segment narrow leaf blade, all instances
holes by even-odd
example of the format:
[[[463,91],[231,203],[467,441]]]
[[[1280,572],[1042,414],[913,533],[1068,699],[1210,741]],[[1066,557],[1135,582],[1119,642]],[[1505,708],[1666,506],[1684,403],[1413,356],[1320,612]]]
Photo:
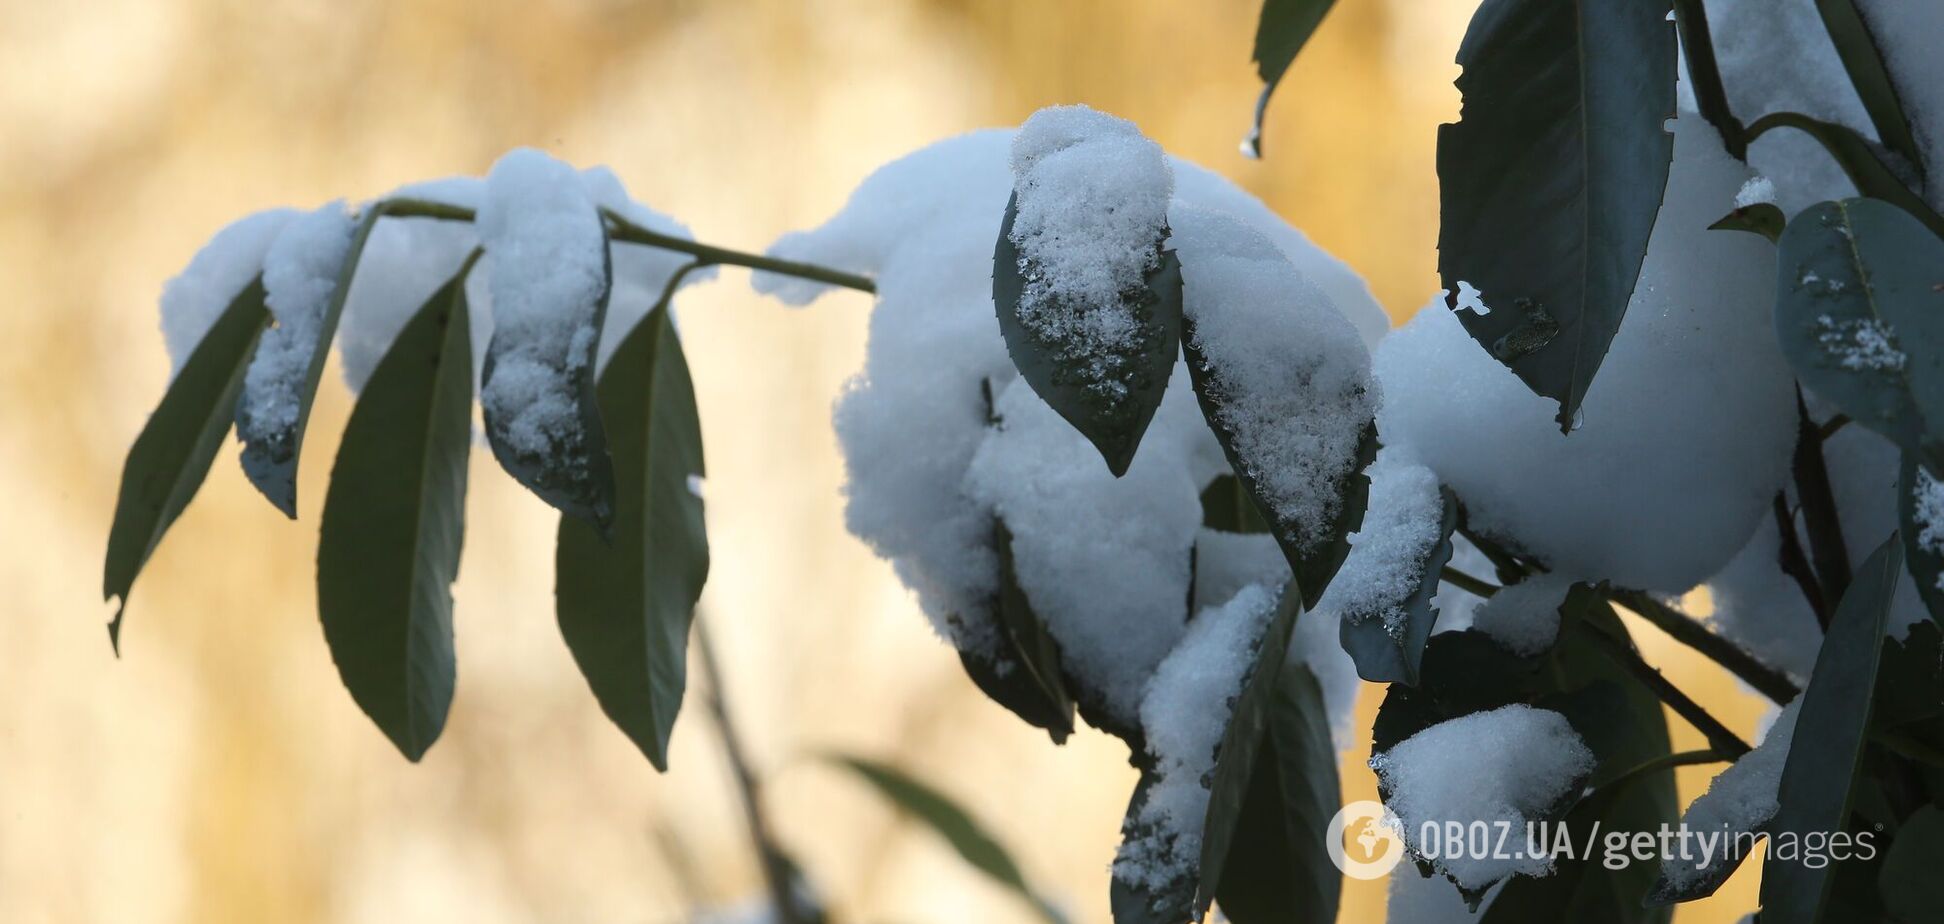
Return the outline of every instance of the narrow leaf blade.
[[[1274,924],[1291,921],[1335,921],[1343,878],[1325,849],[1329,823],[1341,806],[1335,751],[1320,686],[1306,664],[1294,660],[1281,668],[1271,704],[1267,740],[1259,752],[1215,896],[1224,915],[1235,924]]]
[[[322,519],[318,559],[318,600],[323,630],[342,680],[356,702],[408,759],[418,761],[443,731],[455,683],[451,585],[457,576],[463,540],[465,495],[471,439],[472,361],[469,312],[464,285],[470,261],[406,323],[371,375],[350,418],[332,474]]]
[[[1288,68],[1334,4],[1334,0],[1264,0],[1260,13],[1254,44],[1253,58],[1264,86],[1256,104],[1253,125],[1243,144],[1245,155],[1258,159],[1262,154],[1261,140],[1267,105]]]
[[[192,351],[127,454],[104,562],[104,599],[119,599],[118,611],[108,627],[111,644],[118,650],[120,629],[132,585],[164,535],[197,493],[230,426],[250,355],[269,318],[260,277],[240,291]]]

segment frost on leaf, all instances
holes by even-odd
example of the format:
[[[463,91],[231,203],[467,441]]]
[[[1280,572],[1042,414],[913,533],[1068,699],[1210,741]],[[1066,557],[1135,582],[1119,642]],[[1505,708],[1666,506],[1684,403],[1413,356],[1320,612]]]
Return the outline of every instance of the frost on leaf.
[[[1838,320],[1827,315],[1817,317],[1817,340],[1831,359],[1845,369],[1854,371],[1869,370],[1895,372],[1903,369],[1907,358],[1897,345],[1895,333],[1887,324],[1875,319],[1858,319]],[[1842,283],[1836,279],[1821,283],[1831,292],[1841,292]],[[1804,285],[1810,284],[1816,280],[1804,279]]]
[[[610,263],[602,220],[578,173],[569,166],[532,149],[518,149],[502,157],[489,174],[476,225],[488,257],[485,269],[493,308],[494,331],[486,355],[480,398],[488,437],[497,458],[516,479],[561,511],[604,525],[612,513],[613,478],[593,392],[595,353],[610,290]]]
[[[1178,264],[1163,246],[1174,177],[1162,149],[1126,121],[1080,106],[1043,109],[1023,125],[1012,143],[1013,195],[994,251],[993,296],[1006,344],[1021,373],[1042,398],[1097,446],[1111,471],[1124,474],[1166,387],[1178,343],[1181,288]]]
[[[1458,717],[1430,726],[1369,760],[1386,795],[1386,805],[1400,817],[1407,846],[1422,856],[1421,828],[1426,822],[1497,825],[1504,822],[1513,831],[1524,831],[1527,822],[1556,816],[1596,766],[1593,753],[1561,713],[1519,704]],[[1460,853],[1439,855],[1430,864],[1466,890],[1480,890],[1511,874],[1544,875],[1552,869],[1551,857]]]

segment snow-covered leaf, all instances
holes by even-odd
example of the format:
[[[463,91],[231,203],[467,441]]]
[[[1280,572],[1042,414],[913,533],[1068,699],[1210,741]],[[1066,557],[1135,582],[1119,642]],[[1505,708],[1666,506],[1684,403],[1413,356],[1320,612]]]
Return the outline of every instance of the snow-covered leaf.
[[[1261,638],[1254,665],[1236,701],[1217,753],[1201,844],[1199,880],[1195,890],[1194,912],[1204,912],[1218,894],[1237,834],[1242,825],[1260,752],[1269,744],[1270,727],[1281,708],[1306,706],[1302,699],[1283,700],[1279,678],[1287,666],[1291,638],[1304,606],[1298,586],[1294,582],[1283,590],[1272,619]],[[1301,753],[1291,753],[1292,760],[1305,759]],[[1291,739],[1292,748],[1299,748],[1300,742]],[[1321,708],[1315,700],[1306,705]]]
[[[1364,618],[1343,618],[1340,622],[1340,644],[1356,663],[1359,676],[1366,681],[1417,684],[1423,652],[1439,614],[1432,602],[1439,588],[1442,570],[1453,553],[1452,535],[1458,523],[1459,505],[1449,487],[1438,487],[1443,510],[1437,541],[1407,577],[1411,590],[1395,607],[1399,618],[1388,618],[1381,614],[1365,614]]]
[[[1903,454],[1898,490],[1898,522],[1908,569],[1919,594],[1934,622],[1944,626],[1944,483],[1933,477],[1911,453]]]
[[[1028,284],[1028,274],[1012,236],[1018,205],[1017,193],[1008,203],[994,252],[993,295],[1000,329],[1015,365],[1036,394],[1093,443],[1114,475],[1125,473],[1162,398],[1173,368],[1181,332],[1181,268],[1174,251],[1161,246],[1166,234],[1154,241],[1155,264],[1144,274],[1142,285],[1122,292],[1120,305],[1140,328],[1127,350],[1116,350],[1110,358],[1125,394],[1110,394],[1084,368],[1096,359],[1065,348],[1060,342],[1042,336],[1021,320],[1019,307]]]
[[[1816,6],[1826,31],[1863,106],[1883,143],[1917,169],[1923,169],[1921,151],[1879,50],[1878,40],[1872,35],[1854,0],[1816,0]]]
[[[127,454],[104,562],[104,599],[118,599],[118,609],[108,628],[111,644],[118,649],[119,633],[132,584],[161,539],[198,491],[230,425],[248,361],[269,317],[260,276],[243,288],[195,345]]]
[[[452,700],[455,678],[451,585],[457,574],[463,539],[468,459],[471,445],[472,349],[465,280],[473,264],[470,260],[406,323],[373,371],[350,417],[331,477],[322,518],[317,564],[318,604],[325,636],[341,678],[357,703],[409,760],[419,760],[442,732]]]
[[[1791,836],[1799,843],[1812,834],[1847,830],[1865,748],[1891,605],[1904,567],[1900,538],[1893,534],[1866,559],[1833,615],[1800,706],[1795,730],[1799,740],[1816,742],[1814,747],[1791,748],[1782,776],[1778,800],[1780,808],[1770,825],[1771,837]],[[1800,859],[1771,857],[1765,866],[1761,890],[1762,917],[1765,924],[1809,924],[1825,920],[1839,863],[1814,868]]]
[[[946,840],[966,863],[1005,887],[1033,907],[1041,919],[1052,924],[1064,924],[1064,919],[1052,905],[1034,893],[1011,854],[961,807],[947,796],[892,766],[874,760],[846,755],[835,755],[831,759],[832,764],[852,771],[903,812],[916,818]]]
[[[1792,219],[1780,241],[1776,328],[1784,355],[1803,384],[1865,426],[1878,431],[1937,470],[1944,470],[1944,245],[1904,211],[1873,198],[1820,203]]]
[[[960,651],[961,663],[982,692],[1029,724],[1047,731],[1054,744],[1063,744],[1074,728],[1074,703],[1067,690],[1058,645],[1031,606],[1014,571],[1011,534],[1000,520],[994,519],[994,545],[999,561],[1000,581],[994,604],[1000,649],[992,660],[977,652]]]
[[[1769,201],[1738,207],[1709,226],[1709,230],[1732,230],[1758,234],[1773,242],[1778,241],[1786,225],[1786,217],[1779,207]]]
[[[1282,666],[1271,699],[1266,737],[1257,754],[1214,895],[1225,917],[1236,924],[1274,924],[1291,921],[1333,921],[1336,917],[1343,878],[1325,850],[1329,821],[1343,804],[1336,771],[1336,756],[1320,686],[1307,665],[1298,660]]]
[[[1454,311],[1462,283],[1479,292],[1491,311],[1459,311],[1467,331],[1538,394],[1557,400],[1561,429],[1569,429],[1628,307],[1666,184],[1673,143],[1663,124],[1675,115],[1675,35],[1666,4],[1596,0],[1487,0],[1474,15],[1459,52],[1462,118],[1439,130],[1437,168],[1441,188],[1440,273]]]
[[[277,322],[260,337],[236,409],[236,431],[245,444],[239,461],[249,481],[287,517],[296,518],[296,476],[309,417],[360,254],[372,230],[385,211],[381,203],[368,206],[355,219],[344,213],[341,204],[333,203],[289,221],[265,257],[264,281],[267,303]]]
[[[1113,924],[1184,924],[1196,918],[1195,905],[1196,878],[1191,873],[1170,878],[1164,885],[1133,881],[1117,875],[1110,879],[1110,908]],[[1154,822],[1142,818],[1150,795],[1162,778],[1150,768],[1144,768],[1129,801],[1121,829],[1124,842],[1147,837]]]
[[[690,372],[665,300],[621,340],[600,378],[599,399],[616,471],[611,543],[587,518],[565,513],[560,520],[556,554],[556,609],[562,634],[602,708],[658,769],[666,770],[668,740],[683,698],[687,645],[695,605],[709,570],[709,553],[698,481],[704,474],[703,449]]]
[[[1264,0],[1261,10],[1254,42],[1253,58],[1264,87],[1256,103],[1253,126],[1243,143],[1244,154],[1257,159],[1262,155],[1261,139],[1267,104],[1288,68],[1334,4],[1335,0]]]

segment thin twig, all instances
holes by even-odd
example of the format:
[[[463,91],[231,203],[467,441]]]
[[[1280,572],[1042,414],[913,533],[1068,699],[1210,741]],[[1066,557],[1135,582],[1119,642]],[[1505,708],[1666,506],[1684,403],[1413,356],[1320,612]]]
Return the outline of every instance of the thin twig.
[[[1713,763],[1733,762],[1733,758],[1714,748],[1708,748],[1671,753],[1647,760],[1617,775],[1605,783],[1603,788],[1608,789],[1625,786],[1639,779],[1658,772],[1685,766]]]
[[[1678,642],[1709,658],[1779,705],[1793,700],[1800,691],[1785,673],[1764,663],[1731,641],[1711,631],[1698,620],[1642,591],[1621,589],[1607,591],[1609,599],[1631,610]]]
[[[1718,129],[1727,152],[1739,160],[1746,160],[1747,139],[1745,127],[1732,113],[1714,54],[1709,26],[1702,0],[1675,0],[1673,5],[1680,41],[1688,67],[1688,74],[1700,113]]]
[[[1454,567],[1448,565],[1443,567],[1441,574],[1441,582],[1452,584],[1477,596],[1489,598],[1501,588]]]
[[[1589,625],[1591,636],[1601,643],[1601,650],[1616,664],[1637,678],[1665,704],[1703,734],[1713,749],[1734,760],[1752,749],[1703,707],[1666,679],[1659,669],[1647,663],[1627,640]]]
[[[807,263],[779,259],[736,251],[657,232],[635,225],[613,211],[603,209],[603,214],[610,225],[610,236],[612,240],[690,254],[702,262],[738,266],[796,277],[871,293],[876,291],[874,281],[867,277]]]
[[[1773,500],[1772,505],[1779,538],[1778,564],[1783,573],[1794,580],[1811,609],[1819,625],[1827,625],[1829,617],[1826,598],[1806,554],[1802,548],[1793,513],[1789,508],[1785,493],[1778,491]]]
[[[779,921],[783,924],[804,924],[796,898],[792,870],[774,840],[762,807],[760,782],[745,755],[726,701],[722,676],[705,622],[699,613],[694,625],[694,639],[708,691],[706,700],[722,741],[723,747],[742,801],[750,836]]]
[[[1819,427],[1810,417],[1799,386],[1797,392],[1798,418],[1798,439],[1793,461],[1793,475],[1809,543],[1809,551],[1825,601],[1840,601],[1851,582],[1850,561],[1823,453]],[[1818,612],[1818,619],[1824,630],[1828,628],[1829,612]]]

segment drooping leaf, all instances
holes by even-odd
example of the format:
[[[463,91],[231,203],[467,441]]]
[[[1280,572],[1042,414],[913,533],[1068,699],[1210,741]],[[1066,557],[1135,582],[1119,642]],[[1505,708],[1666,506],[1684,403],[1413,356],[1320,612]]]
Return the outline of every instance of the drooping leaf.
[[[119,633],[132,584],[168,529],[195,496],[231,424],[234,408],[253,349],[269,318],[260,276],[243,289],[219,316],[183,364],[127,454],[104,562],[104,599],[118,599],[117,613],[107,627],[111,643],[118,651]]]
[[[386,211],[381,203],[367,206],[360,215],[335,286],[318,322],[317,337],[304,377],[296,392],[296,415],[291,427],[245,439],[240,461],[247,478],[276,508],[292,519],[296,518],[296,477],[308,421],[324,368],[362,251],[375,225]],[[240,404],[236,409],[239,435],[249,434],[253,428],[244,425],[244,409]]]
[[[1145,276],[1142,288],[1121,293],[1123,304],[1142,328],[1143,338],[1137,350],[1115,358],[1129,370],[1127,393],[1111,398],[1085,384],[1090,380],[1079,372],[1076,359],[1063,352],[1063,345],[1041,337],[1020,320],[1018,310],[1031,268],[1024,266],[1011,236],[1017,209],[1017,196],[1009,199],[995,249],[992,278],[997,320],[1013,362],[1034,392],[1097,448],[1113,475],[1124,475],[1163,396],[1177,355],[1181,332],[1182,295],[1181,268],[1174,251],[1165,247],[1166,229],[1155,244],[1156,264]]]
[[[1294,581],[1284,589],[1275,611],[1261,639],[1255,663],[1238,696],[1219,747],[1211,779],[1209,803],[1203,827],[1198,884],[1195,889],[1194,913],[1201,914],[1217,896],[1248,801],[1251,779],[1257,771],[1259,755],[1267,743],[1270,725],[1278,709],[1280,678],[1285,666],[1295,623],[1305,608],[1299,586]]]
[[[474,262],[470,261],[414,314],[375,367],[350,417],[333,471],[322,517],[317,568],[319,609],[324,632],[342,681],[355,700],[408,759],[418,761],[442,732],[453,695],[455,676],[451,585],[457,575],[464,533],[464,503],[471,438],[472,354],[465,280]]]
[[[1256,104],[1253,125],[1243,144],[1244,154],[1254,159],[1262,156],[1261,140],[1266,108],[1272,95],[1288,68],[1334,4],[1334,0],[1264,0],[1260,13],[1254,44],[1253,58],[1264,87]]]
[[[1862,763],[1889,613],[1903,568],[1902,545],[1894,534],[1867,558],[1833,615],[1798,712],[1795,740],[1816,743],[1813,747],[1792,747],[1785,763],[1778,795],[1779,810],[1770,825],[1771,838],[1792,837],[1800,844],[1807,834],[1844,831],[1848,828],[1859,769]],[[1824,920],[1836,874],[1829,864],[1818,868],[1771,852],[1760,889],[1764,924],[1807,924]]]
[[[1938,483],[1922,467],[1915,456],[1907,452],[1902,457],[1902,465],[1898,488],[1898,509],[1899,527],[1908,570],[1933,622],[1944,625],[1944,588],[1939,585],[1944,579],[1944,556],[1934,550],[1935,541],[1944,540],[1944,519],[1932,525],[1919,511],[1919,492],[1928,489],[1934,490]],[[1944,509],[1924,512],[1933,517],[1944,518]],[[1928,546],[1925,540],[1927,533],[1934,533],[1937,538]]]
[[[1762,117],[1749,125],[1748,137],[1751,142],[1770,130],[1785,127],[1803,131],[1822,146],[1844,171],[1861,196],[1884,201],[1903,209],[1938,236],[1944,236],[1944,220],[1885,163],[1874,144],[1849,127],[1808,117],[1794,112],[1777,112]]]
[[[1135,883],[1114,874],[1110,880],[1110,908],[1113,924],[1186,924],[1196,917],[1195,907],[1196,877],[1192,873],[1175,877],[1158,887],[1145,883]],[[1147,838],[1150,823],[1141,818],[1150,791],[1160,778],[1151,768],[1142,767],[1141,776],[1130,798],[1121,829],[1124,842]]]
[[[1480,291],[1491,312],[1459,311],[1467,331],[1538,394],[1558,400],[1561,429],[1567,431],[1621,323],[1640,270],[1666,182],[1673,145],[1663,123],[1674,115],[1675,37],[1666,4],[1601,0],[1486,0],[1475,13],[1459,51],[1462,120],[1439,127],[1437,168],[1441,186],[1440,275],[1454,311],[1462,281]]]
[[[1011,534],[1002,521],[994,519],[994,546],[1000,562],[1000,585],[994,604],[999,650],[991,661],[978,654],[960,653],[962,664],[982,692],[1033,726],[1046,730],[1055,744],[1062,744],[1073,731],[1074,703],[1066,687],[1058,644],[1035,612],[1017,580],[1013,562]]]
[[[1935,922],[1944,914],[1944,877],[1937,876],[1937,859],[1944,854],[1944,814],[1936,805],[1925,804],[1899,827],[1891,843],[1878,880],[1882,903],[1898,922]]]
[[[1378,614],[1366,614],[1361,619],[1343,618],[1340,622],[1340,644],[1355,662],[1360,678],[1371,682],[1397,682],[1416,685],[1423,653],[1439,614],[1432,602],[1440,585],[1442,571],[1453,553],[1452,535],[1458,524],[1459,508],[1455,494],[1447,487],[1439,486],[1443,509],[1439,538],[1410,577],[1413,589],[1400,605],[1403,616],[1401,625],[1394,627]]]
[[[1714,52],[1710,26],[1702,0],[1673,0],[1673,9],[1681,48],[1684,54],[1699,113],[1717,129],[1728,152],[1738,159],[1746,159],[1745,128],[1731,111]]]
[[[1736,230],[1761,235],[1773,243],[1778,241],[1786,225],[1786,217],[1779,207],[1771,203],[1757,203],[1747,206],[1738,207],[1709,226],[1709,230]]]
[[[1032,906],[1042,919],[1052,924],[1064,924],[1064,918],[1047,902],[1034,893],[1011,854],[961,807],[942,793],[887,764],[856,756],[836,755],[830,758],[833,764],[852,771],[903,812],[917,819],[947,841],[966,863],[1008,889]]]
[[[617,345],[600,379],[599,399],[616,472],[611,544],[586,517],[563,513],[558,532],[556,602],[559,625],[575,660],[608,717],[618,725],[658,769],[666,770],[668,739],[681,704],[685,684],[686,652],[694,608],[708,572],[709,560],[702,501],[696,485],[705,472],[699,420],[687,363],[665,299]]]
[[[1944,636],[1935,620],[1913,624],[1903,639],[1893,638],[1887,640],[1881,662],[1871,718],[1873,730],[1944,743]]]
[[[1263,534],[1271,531],[1239,478],[1231,472],[1216,477],[1202,493],[1200,499],[1203,512],[1203,527],[1222,532],[1250,534]]]
[[[1816,0],[1816,6],[1827,33],[1878,135],[1889,149],[1902,156],[1915,168],[1921,171],[1923,165],[1919,148],[1877,44],[1853,0]]]
[[[1803,384],[1839,407],[1856,422],[1878,431],[1937,471],[1944,471],[1944,285],[1944,242],[1926,233],[1920,224],[1903,211],[1873,198],[1820,203],[1792,219],[1780,242],[1776,327],[1783,353]]]
[[[623,426],[606,418],[605,373],[597,388],[594,345],[578,355],[570,348],[564,367],[551,372],[566,376],[575,404],[576,426],[545,455],[528,452],[508,441],[505,422],[498,419],[490,402],[482,404],[487,440],[498,463],[517,481],[566,516],[593,523],[600,538],[607,538],[616,527],[619,506],[617,471],[624,471],[621,460],[615,458],[607,428]],[[590,324],[594,332],[603,330],[612,290],[612,261],[611,246],[602,250],[602,285]],[[498,357],[511,348],[497,328],[489,343],[482,368],[482,386],[489,389],[498,367]],[[639,362],[654,362],[653,353]]]
[[[1335,763],[1336,755],[1319,684],[1305,663],[1292,661],[1281,668],[1271,702],[1267,736],[1258,752],[1214,896],[1226,918],[1236,924],[1279,924],[1291,921],[1335,921],[1343,878],[1326,850],[1329,823],[1342,804]]]

